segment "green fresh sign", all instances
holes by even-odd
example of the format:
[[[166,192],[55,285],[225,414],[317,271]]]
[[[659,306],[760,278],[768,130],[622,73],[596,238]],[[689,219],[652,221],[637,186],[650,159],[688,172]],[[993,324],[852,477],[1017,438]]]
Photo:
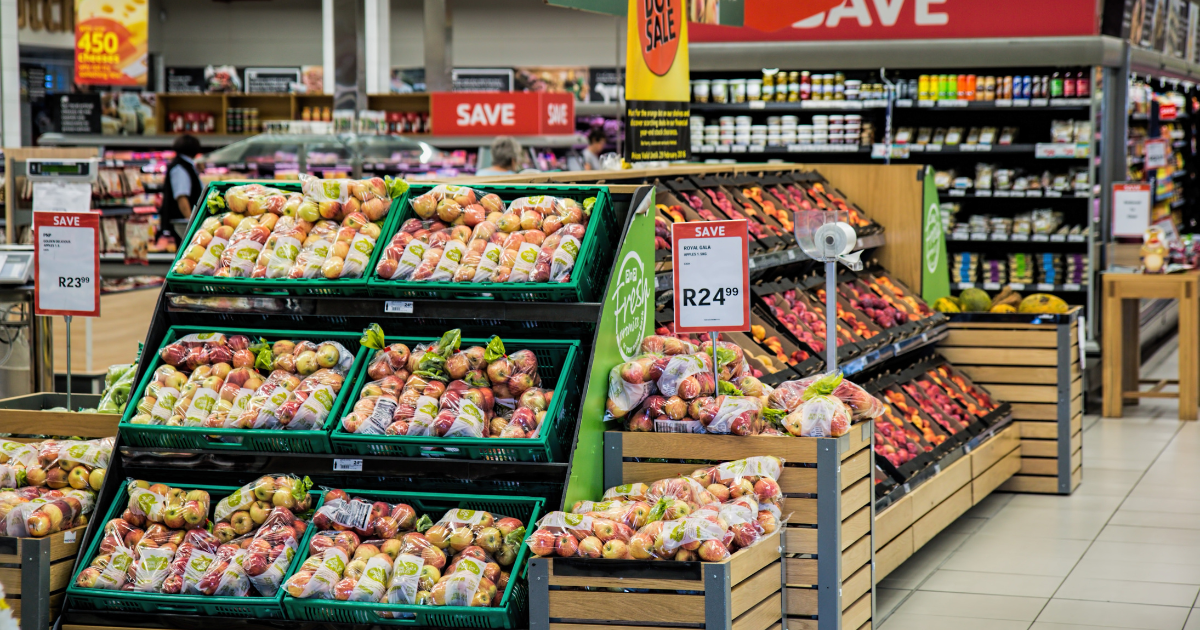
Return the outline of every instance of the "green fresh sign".
[[[586,398],[583,403],[578,443],[574,452],[565,506],[578,501],[594,499],[603,493],[603,442],[605,405],[608,388],[608,375],[613,367],[634,357],[638,352],[642,338],[653,333],[654,249],[654,214],[646,211],[634,216],[627,235],[616,258],[615,270],[609,284],[597,336]],[[640,209],[653,209],[655,202],[653,189],[641,205]]]
[[[945,234],[937,191],[933,176],[933,169],[927,167],[924,184],[923,199],[923,218],[922,279],[922,297],[926,302],[931,303],[942,297],[946,297],[950,292],[947,248],[945,242]]]

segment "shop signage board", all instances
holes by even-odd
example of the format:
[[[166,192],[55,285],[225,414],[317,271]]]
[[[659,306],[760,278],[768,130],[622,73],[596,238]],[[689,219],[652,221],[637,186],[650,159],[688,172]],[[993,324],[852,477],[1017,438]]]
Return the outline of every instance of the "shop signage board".
[[[582,407],[578,441],[573,457],[565,504],[570,505],[579,500],[593,500],[603,494],[603,440],[609,372],[612,368],[641,354],[641,343],[645,336],[653,334],[655,302],[654,243],[654,222],[655,192],[650,187],[646,196],[636,200],[636,210],[631,218],[627,234],[615,259],[614,271],[610,279],[596,336],[592,366]]]
[[[170,93],[204,93],[206,85],[206,80],[204,74],[205,67],[166,67],[166,91]]]
[[[682,333],[729,332],[742,332],[750,329],[750,313],[747,224],[745,220],[721,221],[672,224],[672,251],[676,253],[673,275],[675,330]]]
[[[991,0],[847,0],[813,7],[815,11],[796,18],[791,27],[775,30],[768,28],[731,28],[706,24],[695,24],[692,28],[691,42],[808,41],[1035,37],[1089,36],[1098,34],[1098,8],[1095,0],[1054,0],[1052,13],[1047,13],[1046,0],[1008,0],[1002,3]],[[759,24],[752,16],[752,9],[757,3],[748,1],[745,10],[747,27]],[[766,11],[772,7],[792,3],[766,2]],[[769,24],[778,19],[768,13],[762,18]]]
[[[625,158],[631,162],[658,161],[685,161],[690,159],[690,83],[688,53],[688,25],[685,17],[684,0],[628,0],[627,67],[625,82],[626,106],[625,116],[626,124]]]
[[[570,94],[532,93],[438,92],[431,94],[431,117],[432,133],[436,135],[464,135],[473,136],[496,135],[540,135],[571,134],[575,133],[574,97]]]
[[[457,68],[452,70],[452,76],[453,92],[508,92],[513,90],[514,71],[510,68]]]
[[[1171,121],[1176,120],[1178,113],[1178,108],[1176,104],[1163,102],[1159,106],[1159,121]]]
[[[1132,237],[1141,238],[1150,224],[1150,219],[1152,203],[1152,189],[1150,183],[1136,182],[1113,183],[1113,200],[1112,235],[1116,237]]]
[[[147,82],[148,66],[148,2],[112,2],[108,0],[75,0],[76,15],[74,81],[79,85],[145,86]]]
[[[923,199],[924,215],[921,274],[922,278],[922,298],[930,304],[938,299],[950,295],[950,289],[948,255],[938,193],[933,177],[933,169],[926,167]]]
[[[57,118],[59,122],[59,132],[66,134],[98,134],[102,133],[101,122],[101,110],[100,95],[95,93],[87,94],[69,94],[55,95],[51,98],[57,101]]]
[[[1166,139],[1159,138],[1157,139],[1149,139],[1144,142],[1145,162],[1145,169],[1150,170],[1164,168],[1167,166],[1169,153]]]
[[[273,68],[245,68],[243,75],[244,79],[243,83],[245,92],[253,94],[264,93],[290,93],[292,84],[299,84],[301,80],[301,72],[299,67],[277,67]]]
[[[49,315],[96,317],[100,315],[99,230],[100,213],[41,211],[33,213],[33,227],[35,234],[34,260],[35,278],[35,313],[42,316]]]

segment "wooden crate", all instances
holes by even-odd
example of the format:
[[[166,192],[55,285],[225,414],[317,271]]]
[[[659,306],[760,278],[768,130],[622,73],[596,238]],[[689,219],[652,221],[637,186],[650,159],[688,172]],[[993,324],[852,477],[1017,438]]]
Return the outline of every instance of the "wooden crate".
[[[92,438],[112,437],[116,435],[121,414],[111,414],[44,411],[57,407],[66,407],[66,393],[34,393],[0,400],[0,433],[10,433],[18,436],[39,435]],[[72,394],[73,407],[95,407],[102,397],[96,394]],[[31,438],[11,437],[5,439],[28,442]]]
[[[783,532],[785,584],[783,604],[786,627],[795,630],[856,630],[871,627],[873,591],[871,530],[873,521],[872,478],[873,454],[871,450],[872,422],[855,424],[847,435],[836,438],[802,438],[752,437],[688,434],[610,432],[605,433],[604,472],[606,488],[630,482],[644,482],[692,472],[701,466],[695,464],[631,461],[637,459],[730,461],[752,456],[773,455],[784,459],[785,467],[779,481],[785,496],[782,512],[789,519]]]
[[[985,433],[945,457],[953,460],[914,487],[904,496],[879,512],[874,519],[875,577],[877,582],[882,580],[936,535],[1014,475],[1021,466],[1021,444],[1019,427],[1011,423],[994,432]]]
[[[616,624],[613,629],[648,628],[689,624],[695,627],[747,630],[767,630],[781,626],[781,560],[782,532],[778,531],[752,546],[739,551],[720,562],[666,562],[572,558],[533,558],[529,570],[530,630],[590,630],[601,625]],[[636,589],[640,592],[618,592],[593,589]]]
[[[1021,465],[1018,473],[999,488],[1004,491],[1069,494],[1081,483],[1083,392],[1082,370],[1079,342],[1079,316],[1081,309],[1077,307],[1062,315],[987,314],[968,313],[951,315],[949,336],[939,345],[938,351],[975,382],[984,387],[998,400],[1011,402],[1021,440]]]
[[[60,612],[86,526],[82,526],[41,538],[24,538],[0,536],[0,582],[3,586],[7,603],[20,623],[21,630],[45,630],[50,627]]]

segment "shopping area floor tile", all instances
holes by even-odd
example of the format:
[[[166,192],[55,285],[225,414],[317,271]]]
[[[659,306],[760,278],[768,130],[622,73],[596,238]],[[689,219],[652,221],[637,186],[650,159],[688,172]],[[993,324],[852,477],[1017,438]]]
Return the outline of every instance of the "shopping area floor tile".
[[[1040,576],[941,569],[935,572],[920,586],[920,590],[965,593],[1004,595],[1008,596],[1049,598],[1054,594],[1064,579],[1060,577]]]
[[[1148,497],[1135,496],[1132,492],[1128,499],[1122,504],[1121,509],[1135,511],[1152,511],[1200,515],[1200,499]]]
[[[1122,561],[1187,565],[1200,567],[1200,547],[1187,545],[1156,544],[1148,542],[1116,542],[1096,540],[1086,554],[1084,558],[1098,558]]]
[[[1029,630],[1112,630],[1112,626],[1106,626],[1084,625],[1068,623],[1058,623],[1038,621],[1030,626]]]
[[[1142,526],[1133,526],[1110,523],[1101,532],[1096,540],[1110,542],[1143,542],[1162,545],[1200,546],[1200,519],[1191,519],[1197,523],[1197,529],[1184,529],[1172,527]]]
[[[1157,582],[1146,582],[1092,578],[1079,571],[1074,571],[1062,584],[1054,595],[1054,599],[1066,599],[1158,605],[1163,606],[1190,607],[1195,602],[1200,586]]]
[[[1094,511],[1090,510],[1070,509],[1067,505],[1056,508],[1036,508],[1014,507],[1011,503],[1002,510],[979,529],[978,534],[1027,538],[1048,538],[1085,540],[1090,541],[1098,535],[1115,510]]]
[[[883,618],[891,614],[912,591],[904,589],[898,589],[879,587],[876,591],[876,613],[879,618]]]
[[[1184,607],[1157,606],[1144,604],[1101,602],[1061,599],[1051,599],[1038,617],[1038,621],[1081,624],[1098,626],[1150,630],[1182,630],[1191,609]]]
[[[1161,582],[1200,585],[1200,566],[1195,565],[1148,562],[1137,562],[1099,557],[1090,557],[1080,560],[1074,571],[1094,578],[1151,582]]]
[[[1200,630],[1200,609],[1194,608],[1191,612],[1183,630]]]
[[[885,630],[1028,630],[1031,622],[1023,621],[1007,620],[913,614],[896,612],[886,619],[879,628]]]
[[[941,567],[945,569],[1062,577],[1067,576],[1089,546],[1090,541],[1044,538],[1034,538],[1016,535],[999,535],[985,534],[982,530],[969,538]]]
[[[946,560],[969,536],[961,534],[948,534],[944,531],[922,547],[900,566],[891,573],[879,584],[884,587],[911,590],[916,588]]]
[[[1127,509],[1123,507],[1112,516],[1109,526],[1120,525],[1200,530],[1200,518],[1193,514],[1170,512],[1148,511]]]
[[[1104,511],[1111,513],[1117,509],[1122,504],[1122,498],[1075,494],[1068,496],[1025,494],[1016,494],[1008,503],[1008,507],[1050,509],[1061,510],[1065,508],[1071,510]]]
[[[964,517],[983,518],[989,518],[993,516],[1012,500],[1016,495],[1009,493],[993,493],[965,513]]]
[[[1003,596],[999,595],[958,593],[917,590],[897,610],[897,614],[911,614],[1022,621],[1034,621],[1047,603],[1047,598]]]

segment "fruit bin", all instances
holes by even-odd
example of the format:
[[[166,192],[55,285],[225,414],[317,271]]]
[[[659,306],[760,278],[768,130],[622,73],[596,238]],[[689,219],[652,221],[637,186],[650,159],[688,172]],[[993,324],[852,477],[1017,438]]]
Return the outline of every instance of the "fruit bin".
[[[785,586],[783,603],[786,627],[825,630],[870,628],[873,596],[871,526],[873,518],[872,482],[873,454],[871,450],[872,421],[854,423],[847,434],[837,438],[814,438],[661,433],[606,432],[604,447],[604,487],[611,487],[625,483],[648,482],[681,474],[688,474],[700,467],[694,458],[699,454],[716,463],[761,455],[773,455],[785,460],[784,470],[778,482],[786,496],[781,509],[788,522],[783,530]]]
[[[1081,307],[1076,307],[1063,314],[975,313],[950,314],[949,335],[939,344],[938,352],[974,381],[983,386],[998,400],[1009,401],[1021,437],[1021,470],[1001,487],[1002,491],[1060,494],[1071,494],[1082,481],[1082,434],[1083,394],[1079,332]]]
[[[528,545],[523,542],[513,565],[513,575],[498,608],[483,607],[409,605],[293,598],[282,589],[284,611],[288,619],[317,622],[353,624],[487,628],[520,628],[525,622],[528,598],[528,585],[518,574],[529,556]],[[544,502],[541,498],[484,496],[385,491],[344,490],[349,496],[390,502],[403,502],[410,505],[420,514],[427,514],[435,521],[448,510],[461,508],[486,511],[520,519],[529,527],[537,521],[544,509]],[[308,557],[309,542],[316,529],[310,527],[285,579],[285,584]],[[403,619],[384,619],[375,612],[402,613]]]
[[[77,436],[88,438],[110,437],[116,435],[121,415],[109,413],[95,413],[46,411],[56,407],[66,407],[67,397],[65,393],[41,392],[12,397],[0,400],[0,433],[19,435],[30,435],[29,431],[36,430],[36,435]],[[72,407],[95,408],[103,396],[96,394],[71,394]],[[17,437],[15,441],[26,441]]]
[[[244,618],[265,619],[284,619],[281,603],[284,592],[282,588],[273,597],[236,597],[171,594],[76,587],[75,580],[97,555],[103,536],[103,525],[120,516],[128,504],[128,491],[125,483],[115,484],[117,489],[101,523],[97,523],[97,527],[67,589],[72,610],[83,610]],[[236,491],[240,487],[178,484],[181,488],[206,490],[212,498],[209,518],[220,500]],[[294,570],[302,561],[298,552],[289,566],[289,572]],[[309,490],[315,504],[321,499],[321,492]],[[310,525],[306,531],[305,540],[310,536],[314,528]]]
[[[222,329],[215,332],[265,338],[269,342],[284,339],[292,340],[337,341],[356,356],[354,366],[347,375],[322,430],[294,431],[256,429],[189,427],[134,424],[130,422],[137,410],[137,403],[154,377],[154,372],[163,362],[156,351],[135,389],[119,426],[122,441],[126,445],[167,449],[216,449],[232,451],[332,453],[329,437],[330,428],[340,417],[340,412],[351,391],[351,376],[363,362],[368,350],[359,346],[360,334],[299,331],[245,329]],[[213,328],[178,326],[169,328],[158,350],[191,333],[214,332]]]
[[[6,604],[10,607],[22,630],[42,630],[51,626],[61,610],[67,587],[71,581],[71,571],[87,526],[82,526],[39,538],[0,536],[0,582],[3,586]]]
[[[567,449],[574,436],[574,423],[579,411],[584,366],[580,354],[579,341],[505,339],[505,346],[511,350],[530,349],[537,356],[539,373],[546,389],[553,387],[554,394],[537,438],[447,438],[432,436],[399,436],[356,434],[344,431],[338,416],[331,437],[333,452],[343,454],[408,457],[437,457],[502,461],[525,461],[548,462],[563,461],[567,456]],[[362,387],[372,380],[367,373],[369,360],[363,360],[355,372],[355,378],[347,380],[351,392],[345,408],[353,406]],[[437,340],[432,338],[387,337],[385,343],[404,343],[412,347]],[[487,346],[488,339],[462,339],[462,345]]]
[[[166,276],[167,287],[195,293],[273,294],[318,296],[363,294],[366,290],[368,278],[373,271],[386,245],[385,236],[381,235],[364,270],[364,277],[331,279],[323,278],[302,279],[280,278],[237,278],[179,274],[174,272],[174,265],[186,254],[187,246],[181,246],[171,269]],[[185,244],[191,243],[193,236],[205,219],[213,214],[206,205],[206,201],[213,192],[223,194],[229,188],[250,183],[257,183],[286,192],[301,192],[301,184],[297,182],[281,182],[274,180],[214,181],[207,186],[196,207],[185,238],[181,242]],[[408,206],[408,192],[393,200],[383,224],[383,235],[387,234],[386,227],[399,208]]]
[[[373,274],[378,258],[372,259],[368,287],[372,296],[403,298],[467,299],[564,302],[587,302],[602,299],[611,257],[620,244],[612,242],[620,237],[620,230],[607,187],[585,186],[523,186],[471,185],[477,192],[497,194],[507,204],[519,198],[530,196],[551,196],[572,199],[580,203],[591,196],[596,199],[569,281],[564,283],[547,282],[543,283],[481,283],[384,280]],[[408,219],[417,217],[408,200],[433,190],[434,185],[412,185],[403,204],[388,215],[380,241],[384,247],[375,249],[380,252]]]
[[[742,630],[765,630],[779,625],[782,615],[782,532],[778,531],[719,562],[669,562],[575,558],[532,558],[529,570],[530,592],[529,597],[531,630],[596,628],[598,624],[623,624],[618,627],[674,627],[678,624],[702,625],[707,628],[738,628]],[[618,589],[634,589],[638,592],[622,592]]]

